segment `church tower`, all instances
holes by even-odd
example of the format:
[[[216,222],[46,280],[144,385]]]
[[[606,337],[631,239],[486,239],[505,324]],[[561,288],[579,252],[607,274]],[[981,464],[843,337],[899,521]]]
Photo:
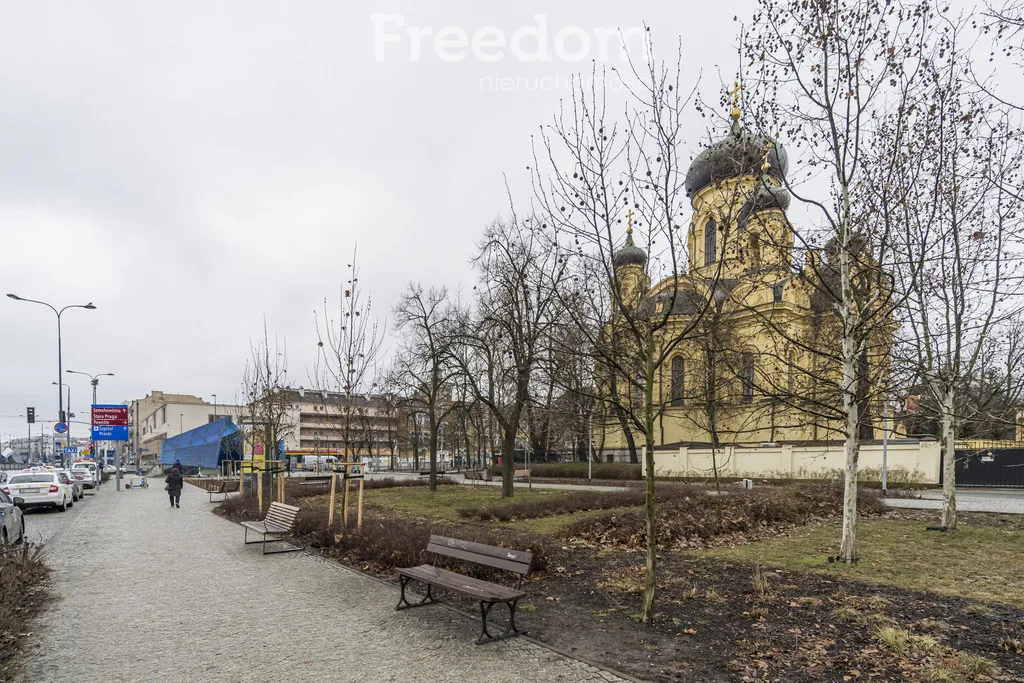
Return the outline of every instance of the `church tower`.
[[[708,146],[692,161],[685,180],[685,189],[694,213],[688,237],[688,252],[692,270],[711,278],[720,273],[722,278],[735,278],[754,271],[789,267],[793,240],[785,215],[790,203],[790,193],[783,187],[788,167],[788,157],[783,147],[775,141],[743,128],[740,122],[739,93],[742,87],[737,83],[730,92],[733,98],[731,130],[724,138]]]
[[[627,236],[624,245],[614,252],[612,260],[615,276],[613,285],[619,288],[618,297],[613,294],[611,302],[611,311],[613,316],[620,306],[637,307],[649,289],[649,280],[645,271],[648,256],[646,251],[636,246],[633,240],[632,218],[633,214],[631,209],[627,214]]]

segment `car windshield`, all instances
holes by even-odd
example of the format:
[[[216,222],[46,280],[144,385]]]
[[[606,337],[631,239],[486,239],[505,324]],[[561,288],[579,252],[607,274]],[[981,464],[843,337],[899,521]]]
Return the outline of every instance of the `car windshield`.
[[[29,483],[48,483],[53,481],[54,475],[46,473],[48,474],[27,474],[15,475],[11,477],[10,484]]]

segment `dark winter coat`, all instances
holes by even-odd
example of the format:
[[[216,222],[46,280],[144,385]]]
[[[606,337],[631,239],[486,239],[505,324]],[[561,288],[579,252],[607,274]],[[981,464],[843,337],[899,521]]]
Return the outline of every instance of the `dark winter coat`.
[[[181,473],[177,468],[173,468],[167,477],[165,481],[168,487],[168,491],[175,492],[180,492],[183,487],[183,478]]]

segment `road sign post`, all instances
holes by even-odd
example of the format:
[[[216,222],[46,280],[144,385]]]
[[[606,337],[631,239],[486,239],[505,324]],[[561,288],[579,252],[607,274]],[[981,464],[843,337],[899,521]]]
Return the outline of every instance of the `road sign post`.
[[[128,406],[119,404],[92,404],[92,441],[129,441],[128,416]],[[115,472],[116,488],[120,491],[120,464],[115,456]]]

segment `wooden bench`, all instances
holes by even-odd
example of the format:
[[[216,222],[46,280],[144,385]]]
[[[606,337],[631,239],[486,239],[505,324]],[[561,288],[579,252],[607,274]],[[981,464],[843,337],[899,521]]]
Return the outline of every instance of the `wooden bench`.
[[[331,481],[332,475],[327,475],[325,476],[311,476],[298,478],[298,484],[301,486],[322,486],[329,485]]]
[[[218,485],[208,488],[209,498],[211,503],[214,502],[211,497],[216,494],[223,494],[225,501],[227,498],[227,494],[238,492],[240,482],[236,478],[231,480],[222,480]]]
[[[276,502],[272,502],[265,517],[262,521],[246,521],[241,523],[245,530],[245,544],[263,543],[263,554],[272,554],[302,550],[302,547],[291,546],[285,549],[266,551],[267,536],[280,536],[290,533],[294,525],[297,514],[300,508]],[[246,537],[249,530],[262,534],[262,541],[249,542]],[[285,542],[285,539],[275,538],[270,542]]]
[[[433,564],[426,564],[415,567],[397,569],[400,576],[400,597],[396,610],[441,602],[433,594],[433,587],[449,590],[479,601],[482,620],[482,632],[475,644],[481,644],[519,635],[527,632],[517,628],[514,620],[518,601],[526,594],[521,589],[523,576],[529,573],[532,560],[532,553],[486,545],[457,539],[431,535],[426,550],[433,554]],[[518,575],[518,582],[515,588],[470,577],[435,566],[438,556],[450,557],[472,563],[512,572]],[[498,603],[504,603],[509,609],[509,624],[502,633],[493,636],[488,629],[487,620],[491,609]],[[426,595],[419,602],[410,602],[406,596],[406,588],[410,579],[424,582],[427,587]]]
[[[513,479],[530,479],[530,469],[520,469],[518,470],[514,470],[514,475]]]

